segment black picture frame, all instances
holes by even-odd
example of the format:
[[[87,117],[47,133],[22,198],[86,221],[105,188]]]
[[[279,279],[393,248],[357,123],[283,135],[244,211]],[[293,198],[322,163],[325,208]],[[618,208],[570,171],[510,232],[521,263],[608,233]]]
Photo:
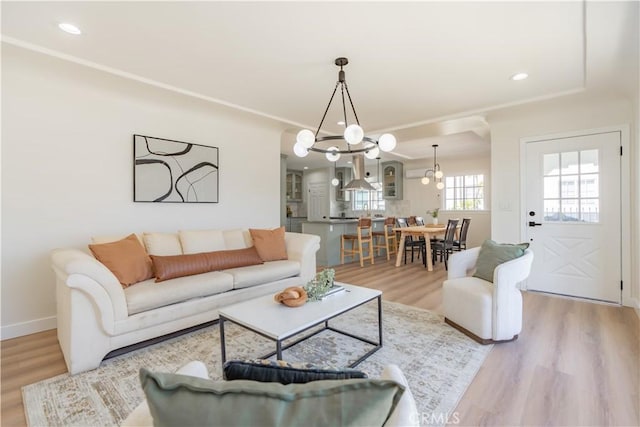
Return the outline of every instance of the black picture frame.
[[[133,145],[134,166],[133,175],[133,202],[170,203],[219,203],[219,148],[215,147],[149,136],[133,134]]]

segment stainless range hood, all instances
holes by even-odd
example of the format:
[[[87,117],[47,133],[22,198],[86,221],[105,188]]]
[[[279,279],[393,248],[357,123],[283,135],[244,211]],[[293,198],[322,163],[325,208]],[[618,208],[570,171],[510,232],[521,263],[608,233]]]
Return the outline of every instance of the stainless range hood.
[[[351,191],[360,190],[371,191],[375,191],[374,187],[364,179],[365,175],[365,160],[364,154],[358,154],[353,156],[352,160],[354,173],[354,179],[345,186],[342,190]]]

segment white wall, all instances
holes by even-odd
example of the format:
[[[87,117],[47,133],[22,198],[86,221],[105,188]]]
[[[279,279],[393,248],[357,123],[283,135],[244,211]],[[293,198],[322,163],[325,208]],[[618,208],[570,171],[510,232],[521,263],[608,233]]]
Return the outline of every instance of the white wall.
[[[520,183],[520,138],[627,124],[633,129],[637,129],[637,118],[634,114],[633,99],[583,93],[488,113],[487,120],[491,127],[492,138],[491,173],[493,181],[492,192],[492,235],[495,240],[513,242],[521,240]],[[640,294],[640,285],[638,281],[638,268],[633,267],[629,298],[623,298],[623,303],[637,306]],[[630,143],[631,177],[638,176],[638,137],[632,134]],[[638,219],[639,185],[637,178],[631,180],[630,189],[631,208]],[[631,221],[631,229],[622,232],[630,232],[632,237],[640,234],[639,221]],[[639,258],[637,243],[637,236],[631,255],[632,264],[636,265]]]
[[[55,284],[49,261],[49,251],[57,246],[85,248],[91,236],[149,231],[175,231],[181,229],[247,227],[276,227],[280,222],[280,138],[283,129],[278,123],[132,81],[9,45],[2,44],[2,311],[1,315],[2,339],[55,327]],[[160,204],[132,202],[132,136],[136,133],[220,147],[220,191],[218,204]]]

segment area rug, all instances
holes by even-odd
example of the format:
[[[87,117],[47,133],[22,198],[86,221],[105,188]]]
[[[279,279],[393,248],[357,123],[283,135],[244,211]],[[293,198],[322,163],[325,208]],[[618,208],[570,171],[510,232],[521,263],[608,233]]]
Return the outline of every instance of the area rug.
[[[144,397],[137,377],[141,366],[157,371],[172,372],[191,360],[200,360],[207,364],[211,378],[221,379],[222,374],[218,324],[103,361],[98,369],[73,376],[65,374],[23,387],[23,398],[27,421],[30,426],[106,426],[119,425]],[[431,312],[395,303],[383,302],[383,347],[358,366],[374,378],[379,376],[386,364],[393,363],[399,365],[407,378],[416,401],[423,425],[441,425],[456,417],[454,409],[490,351],[491,346],[482,346],[444,323],[441,317]],[[288,361],[302,361],[324,366],[345,366],[371,348],[366,344],[330,331],[325,331],[284,352],[283,358]],[[227,359],[255,358],[272,350],[273,343],[234,324],[226,323]],[[331,321],[331,325],[377,340],[377,306],[373,301]]]

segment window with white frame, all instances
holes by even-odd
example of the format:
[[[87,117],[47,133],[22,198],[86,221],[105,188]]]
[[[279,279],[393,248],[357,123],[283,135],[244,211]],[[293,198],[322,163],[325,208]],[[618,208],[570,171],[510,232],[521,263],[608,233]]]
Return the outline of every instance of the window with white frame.
[[[385,201],[383,197],[383,193],[379,183],[372,183],[372,185],[375,189],[375,191],[365,191],[357,190],[352,192],[352,210],[356,211],[385,210]]]
[[[445,210],[484,210],[484,174],[471,175],[449,176],[445,177]]]

